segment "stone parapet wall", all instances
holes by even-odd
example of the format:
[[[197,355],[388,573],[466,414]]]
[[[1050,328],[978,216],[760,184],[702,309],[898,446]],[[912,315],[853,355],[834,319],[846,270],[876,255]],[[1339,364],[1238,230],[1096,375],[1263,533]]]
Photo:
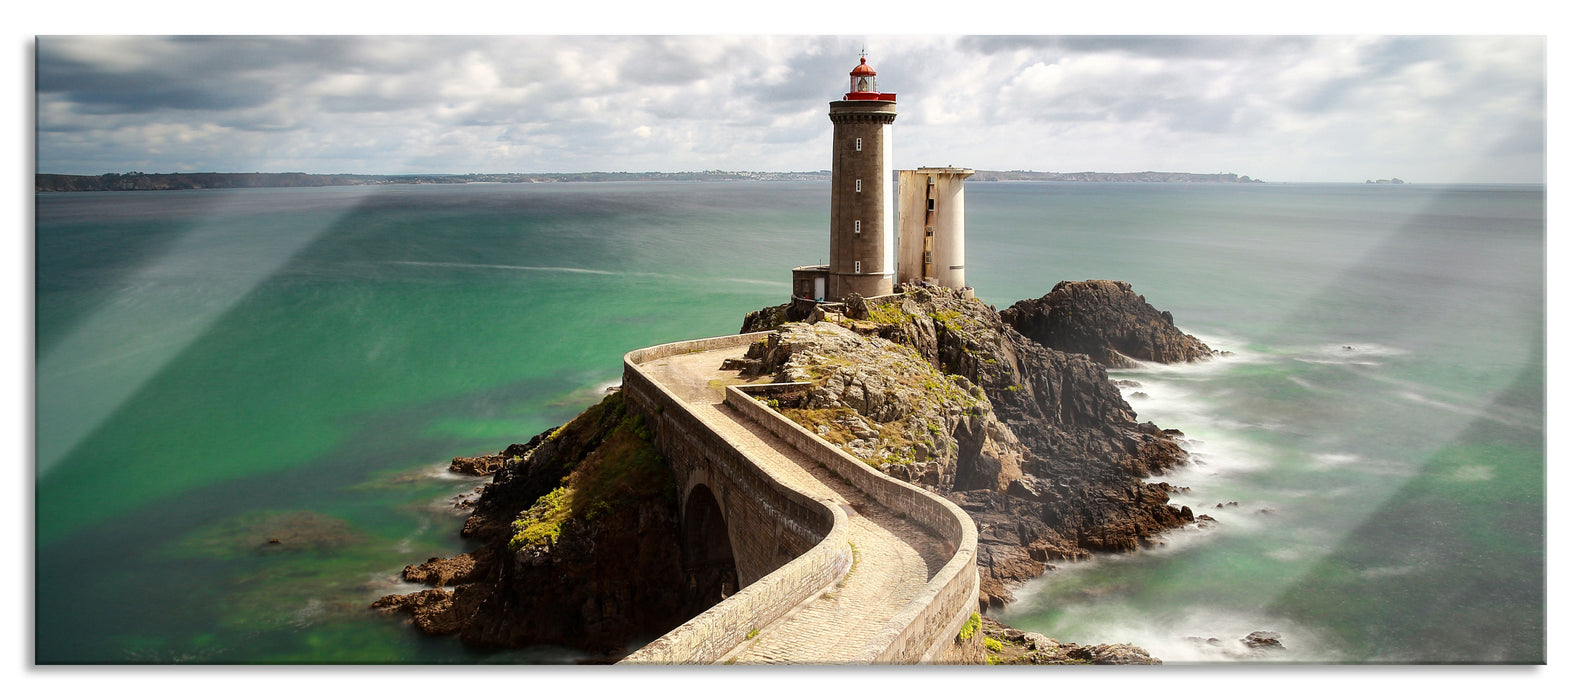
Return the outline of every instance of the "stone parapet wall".
[[[899,513],[935,532],[955,549],[953,555],[905,609],[886,624],[884,630],[864,646],[857,659],[871,663],[926,663],[955,661],[951,653],[958,632],[978,606],[977,538],[976,527],[968,515],[952,502],[916,486],[881,473],[753,398],[749,392],[770,393],[785,391],[787,384],[726,387],[726,402],[760,423],[786,442],[821,463],[894,512]]]
[[[624,356],[625,376],[630,376],[635,366],[667,357],[690,353],[722,349],[737,346],[744,346],[769,336],[773,331],[765,331],[746,334],[682,341],[633,350]],[[646,383],[661,391],[665,391],[650,381]]]
[[[627,403],[647,417],[654,432],[656,446],[676,472],[679,497],[686,498],[692,484],[703,483],[725,501],[722,509],[733,526],[732,547],[737,560],[739,578],[746,587],[621,661],[630,664],[690,664],[716,662],[756,632],[798,605],[840,581],[852,567],[852,551],[847,543],[848,518],[843,509],[805,495],[783,482],[708,427],[687,403],[643,373],[636,365],[688,353],[742,346],[766,336],[767,332],[673,343],[633,351],[625,356],[623,387]]]

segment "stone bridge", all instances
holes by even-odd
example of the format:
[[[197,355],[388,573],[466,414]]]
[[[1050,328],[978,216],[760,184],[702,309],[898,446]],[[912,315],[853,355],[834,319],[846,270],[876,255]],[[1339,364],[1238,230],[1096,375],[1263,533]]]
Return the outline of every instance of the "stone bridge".
[[[977,607],[976,527],[967,515],[948,500],[876,471],[753,398],[748,392],[796,390],[792,385],[730,386],[737,373],[719,369],[767,332],[681,342],[636,350],[626,355],[623,382],[627,404],[647,416],[658,448],[674,471],[682,516],[684,565],[694,571],[728,571],[723,601],[624,659],[621,663],[798,663],[802,664],[943,663],[973,660],[955,637]]]

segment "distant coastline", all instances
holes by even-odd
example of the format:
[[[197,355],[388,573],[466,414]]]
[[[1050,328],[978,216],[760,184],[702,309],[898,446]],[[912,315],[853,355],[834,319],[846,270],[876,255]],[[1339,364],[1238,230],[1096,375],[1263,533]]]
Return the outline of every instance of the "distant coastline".
[[[132,172],[95,175],[35,174],[35,192],[121,191],[148,191],[272,187],[307,187],[408,184],[527,183],[671,181],[828,181],[829,171],[774,172],[709,170],[684,172],[623,172],[382,175],[282,173],[154,173]],[[1119,173],[1084,172],[1066,173],[1021,170],[1007,171],[977,170],[974,181],[1138,182],[1183,183],[1259,183],[1263,181],[1232,173],[1204,174],[1154,171]]]

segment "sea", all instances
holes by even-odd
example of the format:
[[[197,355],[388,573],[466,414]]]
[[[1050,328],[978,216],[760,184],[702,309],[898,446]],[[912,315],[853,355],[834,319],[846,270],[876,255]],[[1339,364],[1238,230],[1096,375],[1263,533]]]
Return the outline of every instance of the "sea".
[[[451,456],[493,453],[571,418],[619,382],[622,353],[646,345],[736,332],[745,313],[786,300],[791,266],[827,262],[827,182],[641,182],[384,186],[36,194],[33,650],[38,664],[423,664],[574,663],[584,654],[555,646],[499,651],[421,635],[399,617],[368,610],[380,595],[418,590],[398,577],[404,565],[472,549],[457,533],[465,515],[453,501],[484,483],[446,471]],[[1173,501],[1209,518],[1137,552],[1057,563],[993,617],[1068,643],[1136,643],[1167,663],[1528,664],[1545,662],[1546,189],[1540,185],[968,183],[966,276],[980,298],[999,308],[1047,293],[1060,280],[1119,279],[1224,355],[1201,363],[1111,371],[1141,419],[1182,431],[1191,462],[1158,479],[1181,489]],[[1278,634],[1282,648],[1255,653],[1238,641],[1254,631]]]

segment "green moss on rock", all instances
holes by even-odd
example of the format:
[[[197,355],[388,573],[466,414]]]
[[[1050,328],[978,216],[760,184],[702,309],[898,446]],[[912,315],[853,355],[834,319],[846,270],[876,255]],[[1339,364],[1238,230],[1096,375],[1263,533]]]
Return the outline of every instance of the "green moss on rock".
[[[604,514],[619,510],[660,493],[672,504],[676,500],[674,482],[662,457],[652,444],[651,433],[639,414],[625,412],[624,397],[614,394],[568,423],[546,440],[582,438],[598,432],[599,427],[615,423],[560,481],[560,486],[542,496],[513,522],[509,548],[514,551],[531,546],[553,545],[562,527],[569,519],[593,520]]]

